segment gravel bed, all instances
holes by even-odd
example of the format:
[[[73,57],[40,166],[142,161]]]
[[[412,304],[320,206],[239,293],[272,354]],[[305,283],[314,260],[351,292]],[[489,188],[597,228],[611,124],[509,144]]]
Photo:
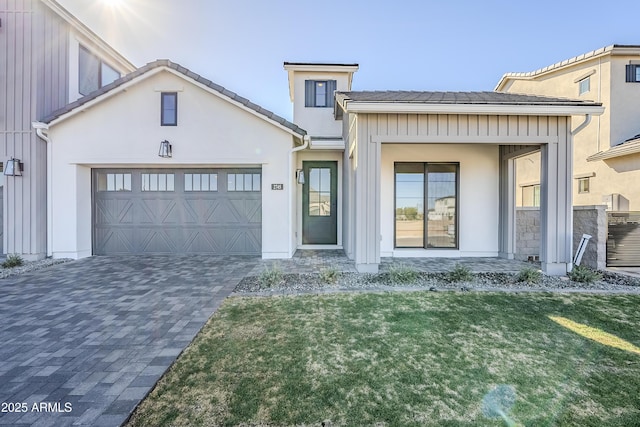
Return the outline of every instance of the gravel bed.
[[[420,272],[416,281],[409,283],[392,283],[388,273],[369,274],[349,273],[340,273],[335,283],[328,283],[322,279],[320,274],[283,274],[281,281],[273,286],[267,286],[262,284],[259,276],[248,276],[241,280],[234,290],[237,294],[244,294],[248,293],[261,294],[304,293],[318,291],[358,290],[376,290],[418,288],[422,288],[430,290],[504,290],[523,291],[530,290],[579,290],[605,292],[640,292],[640,279],[610,272],[601,272],[603,278],[590,284],[570,281],[568,277],[548,276],[542,276],[542,280],[537,283],[518,282],[514,273],[474,273],[472,281],[458,282],[450,281],[447,273],[434,273]]]
[[[67,258],[56,259],[50,258],[45,259],[36,261],[25,261],[23,265],[18,267],[6,268],[0,266],[0,278],[4,278],[42,269],[58,264],[70,261],[72,260]]]

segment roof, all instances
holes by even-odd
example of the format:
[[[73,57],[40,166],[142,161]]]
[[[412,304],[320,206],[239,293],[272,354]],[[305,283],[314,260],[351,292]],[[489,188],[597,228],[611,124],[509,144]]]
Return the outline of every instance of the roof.
[[[640,134],[626,140],[622,143],[611,148],[605,151],[600,152],[588,157],[586,161],[593,161],[604,160],[634,154],[640,153]]]
[[[501,90],[508,79],[528,79],[578,63],[607,55],[625,54],[630,55],[640,55],[640,45],[621,45],[613,44],[559,62],[530,72],[509,72],[504,74],[496,86],[495,90]]]
[[[357,67],[360,65],[357,63],[324,63],[302,62],[289,62],[285,61],[284,66],[317,66],[340,67]]]
[[[221,95],[233,102],[237,103],[268,120],[276,123],[288,129],[299,136],[307,135],[305,130],[270,111],[265,109],[245,98],[175,63],[165,59],[152,62],[134,71],[88,95],[73,102],[45,117],[42,121],[49,124],[63,119],[82,109],[83,106],[92,105],[110,94],[119,92],[119,88],[131,85],[156,71],[168,69]]]
[[[352,91],[352,92],[336,92],[336,102],[344,111],[363,112],[387,112],[436,113],[515,114],[554,115],[593,114],[602,114],[601,103],[591,101],[497,92],[445,92],[423,91]]]
[[[336,92],[336,97],[342,100],[347,99],[357,102],[411,103],[432,104],[491,104],[514,105],[585,105],[597,104],[591,101],[518,94],[499,92],[445,92],[423,91],[354,91],[350,92]]]
[[[135,65],[134,65],[121,54],[106,42],[61,5],[56,0],[40,0],[42,4],[46,5],[51,10],[59,16],[78,32],[111,56],[113,60],[119,62],[122,67],[128,71],[132,71],[136,69]]]

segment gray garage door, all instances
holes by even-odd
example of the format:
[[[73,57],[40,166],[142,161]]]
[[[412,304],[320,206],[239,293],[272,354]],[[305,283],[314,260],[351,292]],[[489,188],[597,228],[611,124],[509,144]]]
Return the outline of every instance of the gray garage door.
[[[640,212],[608,212],[608,227],[607,250],[607,266],[627,266],[636,267],[640,266]]]
[[[93,253],[97,255],[116,254],[174,254],[178,253],[259,255],[261,250],[261,169],[93,169]]]

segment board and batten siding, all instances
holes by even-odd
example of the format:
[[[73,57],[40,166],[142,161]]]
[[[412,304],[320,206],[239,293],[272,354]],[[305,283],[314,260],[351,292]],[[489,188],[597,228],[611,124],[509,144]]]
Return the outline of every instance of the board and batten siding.
[[[0,0],[0,90],[5,96],[0,97],[0,139],[3,161],[12,157],[20,159],[24,164],[23,176],[19,178],[6,177],[4,187],[4,250],[8,253],[18,253],[30,258],[40,258],[46,256],[46,145],[35,133],[31,127],[31,123],[68,104],[68,69],[69,25],[37,0]]]
[[[512,158],[531,149],[527,147],[543,147],[542,154],[546,157],[546,167],[552,182],[558,182],[562,188],[550,187],[545,195],[550,211],[546,220],[548,244],[543,250],[547,257],[547,261],[553,263],[565,263],[570,260],[570,242],[564,232],[571,219],[562,213],[570,187],[566,188],[566,168],[572,166],[565,161],[570,154],[568,117],[504,115],[430,114],[374,114],[358,113],[349,118],[351,125],[345,138],[348,145],[354,171],[354,186],[352,196],[356,204],[347,220],[348,228],[355,230],[353,249],[356,266],[361,271],[375,271],[380,261],[380,167],[381,143],[437,143],[496,144],[510,147],[499,151],[502,158]],[[510,214],[504,208],[501,212],[500,253],[506,252],[506,235],[513,226],[504,216]],[[506,177],[506,171],[501,171],[501,181]],[[502,194],[508,189],[502,187]]]

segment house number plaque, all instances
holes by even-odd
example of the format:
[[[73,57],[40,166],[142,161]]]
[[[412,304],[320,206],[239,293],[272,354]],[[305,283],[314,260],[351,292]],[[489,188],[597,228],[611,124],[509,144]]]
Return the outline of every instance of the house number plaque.
[[[271,189],[274,190],[283,190],[284,188],[284,184],[271,184]]]

